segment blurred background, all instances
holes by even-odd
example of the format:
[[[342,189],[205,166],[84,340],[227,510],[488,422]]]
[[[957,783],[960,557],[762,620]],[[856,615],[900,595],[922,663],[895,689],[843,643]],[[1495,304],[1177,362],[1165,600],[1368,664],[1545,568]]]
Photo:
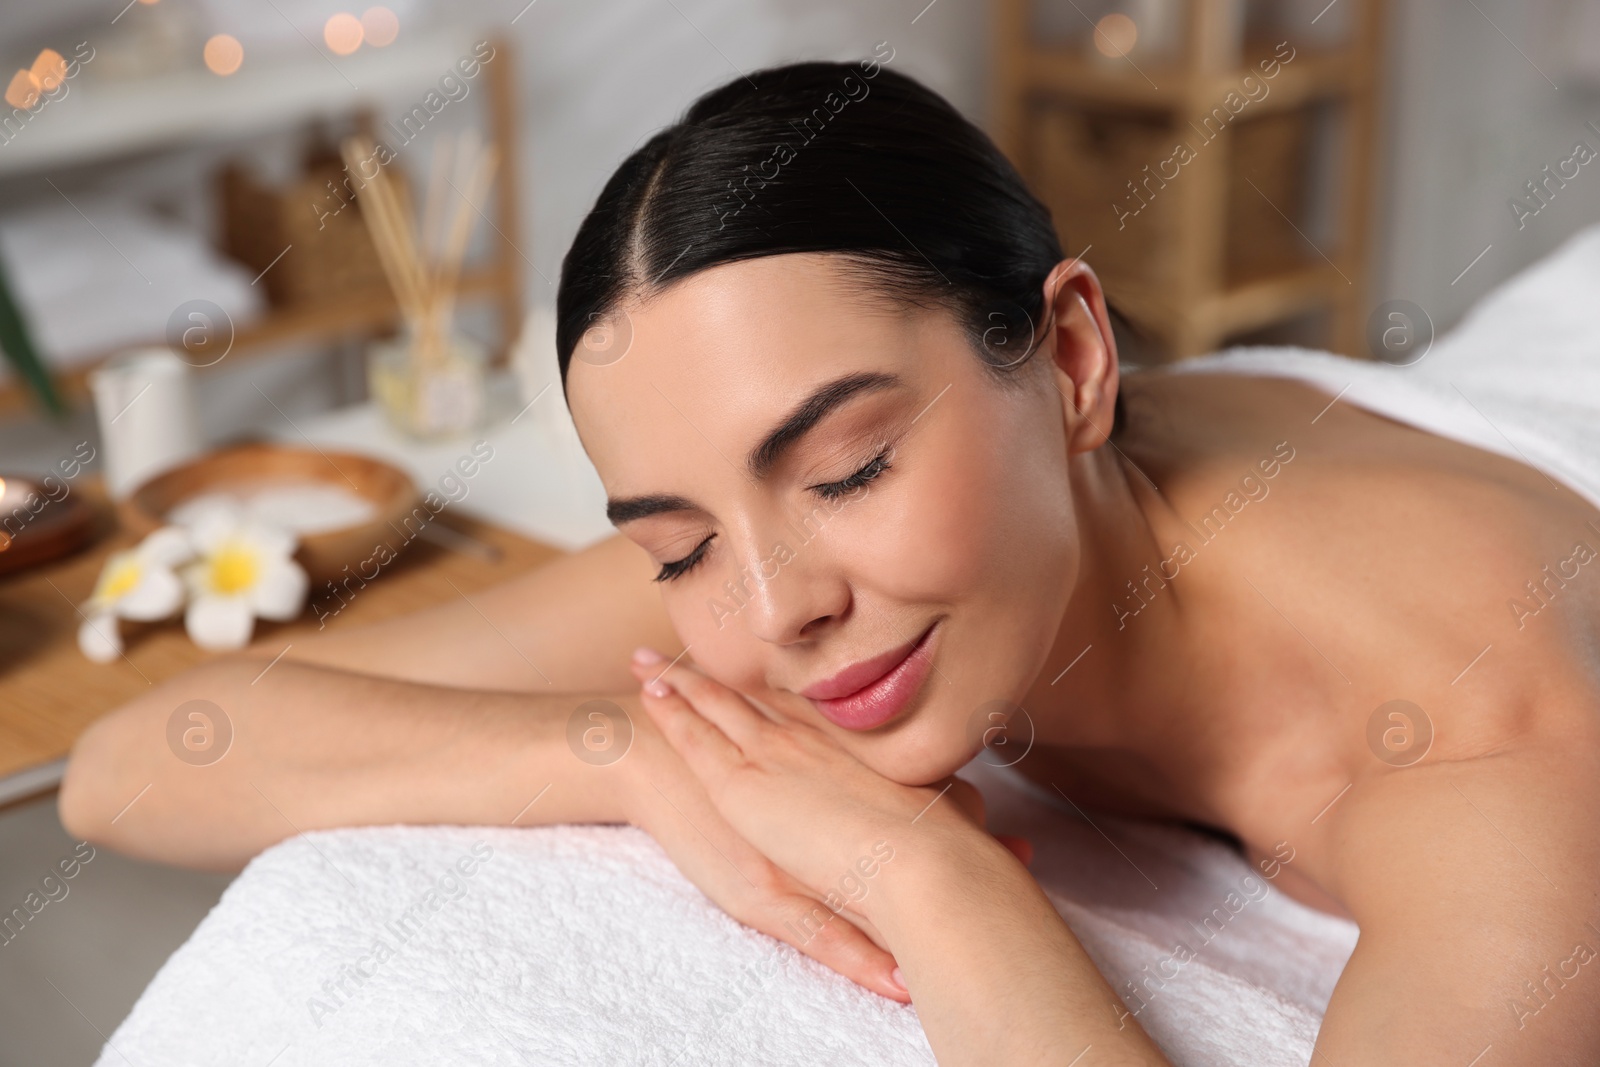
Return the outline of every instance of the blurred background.
[[[32,906],[41,878],[74,852],[51,800],[67,747],[86,722],[206,653],[176,634],[136,631],[102,664],[80,655],[85,608],[105,603],[104,560],[164,520],[185,491],[216,487],[218,450],[253,441],[242,470],[327,461],[390,528],[433,486],[446,498],[394,549],[403,562],[343,612],[338,551],[302,531],[311,613],[358,622],[480,587],[540,558],[603,536],[602,494],[566,422],[555,374],[552,306],[565,247],[614,165],[703,91],[751,69],[797,59],[871,57],[928,83],[991,133],[1053,210],[1067,252],[1088,259],[1127,320],[1125,356],[1154,364],[1240,343],[1292,343],[1406,363],[1490,290],[1600,215],[1600,0],[609,0],[393,0],[374,8],[311,0],[58,0],[0,10],[0,349],[0,744],[0,1063],[90,1063],[150,978],[216,900],[228,879],[136,864],[102,852],[79,869],[64,897]],[[481,440],[500,458],[467,476],[460,457]],[[305,618],[256,631],[257,640],[289,643]],[[353,478],[348,454],[382,465]]]

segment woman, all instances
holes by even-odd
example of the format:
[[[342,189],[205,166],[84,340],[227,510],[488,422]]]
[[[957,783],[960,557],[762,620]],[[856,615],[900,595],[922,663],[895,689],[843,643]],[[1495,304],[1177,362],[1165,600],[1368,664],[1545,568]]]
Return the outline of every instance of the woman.
[[[912,999],[941,1063],[1165,1062],[1025,870],[1026,848],[985,834],[978,800],[950,776],[1025,709],[1034,745],[1016,769],[1086,808],[1201,824],[1230,835],[1296,899],[1356,919],[1362,937],[1329,1003],[1316,1061],[1332,1065],[1593,1063],[1600,1054],[1600,982],[1586,966],[1600,941],[1599,583],[1577,581],[1513,642],[1503,604],[1597,516],[1584,500],[1524,465],[1366,413],[1289,379],[1120,371],[1101,287],[1085,262],[1065,258],[1048,215],[986,138],[933,93],[882,66],[882,56],[856,65],[810,63],[760,72],[712,92],[621,164],[582,226],[563,267],[557,339],[569,404],[622,535],[481,596],[398,621],[300,642],[263,676],[263,656],[214,660],[99,721],[76,746],[60,801],[71,832],[155,860],[229,869],[297,830],[368,823],[632,822],[656,836],[689,878],[731,913],[894,1000]],[[172,708],[191,698],[215,701],[236,723],[229,757],[199,769],[171,758],[162,733]],[[576,709],[599,698],[625,710],[634,736],[624,759],[576,759],[565,738]],[[870,894],[833,916],[829,886],[885,846]],[[1393,731],[1431,731],[1427,746],[1389,745]]]

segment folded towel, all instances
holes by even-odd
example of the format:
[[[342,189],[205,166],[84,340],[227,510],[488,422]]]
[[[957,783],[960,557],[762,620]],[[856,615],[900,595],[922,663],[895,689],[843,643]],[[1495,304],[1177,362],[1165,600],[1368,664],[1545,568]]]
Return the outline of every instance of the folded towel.
[[[53,204],[0,216],[0,255],[43,355],[56,367],[72,367],[122,346],[163,343],[169,336],[170,319],[184,306],[201,300],[224,310],[236,329],[245,327],[265,309],[264,296],[252,283],[253,272],[211,250],[201,234],[179,223],[163,219],[134,203],[110,196],[81,199],[74,204]]]
[[[190,938],[165,964],[101,1054],[101,1065],[501,1064],[692,1065],[805,1064],[930,1065],[935,1062],[914,1011],[857,986],[789,946],[738,924],[684,879],[653,839],[632,827],[563,826],[542,828],[374,827],[315,832],[289,840],[256,856]],[[1037,845],[1033,871],[1137,1018],[1178,1064],[1305,1065],[1328,997],[1357,936],[1355,925],[1293,903],[1226,846],[1195,832],[1082,815],[982,756],[961,773],[986,793],[993,830],[1029,836]]]

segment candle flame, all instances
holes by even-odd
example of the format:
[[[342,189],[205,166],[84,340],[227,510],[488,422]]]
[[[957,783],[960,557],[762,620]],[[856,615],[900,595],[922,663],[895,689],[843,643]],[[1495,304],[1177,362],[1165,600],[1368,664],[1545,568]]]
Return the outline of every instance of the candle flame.
[[[1100,19],[1095,26],[1094,42],[1097,50],[1103,55],[1109,58],[1125,57],[1134,47],[1138,38],[1137,26],[1131,18],[1125,14],[1119,12],[1109,14]]]

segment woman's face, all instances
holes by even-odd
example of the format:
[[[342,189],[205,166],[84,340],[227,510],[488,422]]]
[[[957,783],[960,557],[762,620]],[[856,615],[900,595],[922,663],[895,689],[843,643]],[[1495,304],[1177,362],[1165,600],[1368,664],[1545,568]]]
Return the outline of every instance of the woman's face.
[[[1052,381],[1048,346],[1011,387],[995,381],[950,313],[891,304],[825,254],[763,257],[705,270],[620,313],[632,335],[625,356],[604,366],[574,358],[567,383],[575,421],[609,495],[613,521],[660,566],[662,599],[689,654],[708,674],[774,713],[814,724],[879,773],[905,784],[923,784],[951,774],[977,752],[995,700],[1018,701],[1042,668],[1075,582],[1079,563],[1061,396]]]

